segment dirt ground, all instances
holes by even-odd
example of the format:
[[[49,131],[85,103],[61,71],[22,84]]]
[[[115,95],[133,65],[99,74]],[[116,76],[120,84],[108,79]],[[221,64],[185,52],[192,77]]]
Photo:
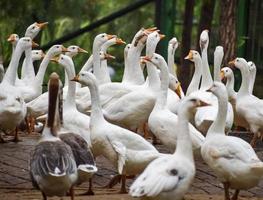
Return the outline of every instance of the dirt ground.
[[[21,142],[17,143],[9,142],[4,144],[0,144],[0,200],[31,200],[42,199],[41,193],[32,187],[28,171],[30,154],[39,137],[39,134],[35,134],[29,135],[25,134],[21,134]],[[84,193],[87,188],[87,183],[83,184],[75,189],[76,196],[76,200],[88,199],[91,200],[101,200],[105,199],[112,200],[126,200],[133,199],[128,195],[124,195],[118,194],[120,185],[117,185],[111,189],[104,187],[116,172],[109,162],[101,156],[96,161],[99,171],[94,177],[94,188],[95,196],[79,196],[79,194]],[[203,161],[201,158],[196,158],[197,173],[193,184],[186,196],[184,200],[219,200],[223,199],[223,190],[222,186],[213,173]],[[253,200],[263,199],[263,179],[258,186],[247,191],[241,191],[239,199],[244,200],[248,199]],[[261,144],[257,146],[256,151],[261,160],[263,160],[263,145]],[[157,145],[157,147],[161,152],[165,152],[165,148],[161,145]],[[244,134],[240,134],[242,138],[249,140],[248,136]],[[129,187],[133,180],[129,180],[127,183],[127,187]],[[50,200],[57,200],[62,198],[57,198],[47,198]],[[64,200],[71,199],[64,196]]]

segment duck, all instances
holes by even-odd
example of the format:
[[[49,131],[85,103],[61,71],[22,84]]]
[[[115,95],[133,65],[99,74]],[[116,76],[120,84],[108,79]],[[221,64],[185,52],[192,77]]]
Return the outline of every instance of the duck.
[[[241,123],[243,128],[244,127],[251,131],[254,135],[252,141],[251,139],[251,144],[254,148],[258,137],[262,137],[263,129],[263,121],[262,117],[263,113],[263,100],[249,93],[250,75],[249,70],[249,66],[247,62],[244,58],[239,58],[239,57],[229,62],[230,65],[235,67],[239,69],[241,71],[242,81],[241,86],[238,92],[237,91],[236,106],[236,110],[239,122],[240,125]]]
[[[69,190],[72,200],[74,199],[74,190],[73,188],[78,178],[78,172],[74,155],[69,145],[63,142],[58,136],[58,126],[57,122],[59,119],[58,107],[60,103],[61,87],[62,85],[59,79],[59,77],[55,72],[50,75],[48,90],[49,94],[49,98],[48,118],[41,137],[34,149],[32,156],[30,160],[30,175],[33,186],[38,189],[42,192],[43,199],[47,199],[48,196],[65,196]]]
[[[167,105],[167,98],[168,86],[169,82],[168,75],[169,74],[167,65],[163,57],[154,53],[152,57],[143,57],[148,62],[150,62],[160,69],[161,73],[161,87],[158,93],[159,93],[153,109],[149,117],[148,121],[148,125],[152,133],[160,140],[162,144],[166,146],[170,152],[174,152],[176,147],[176,143],[179,133],[180,135],[179,129],[177,132],[177,125],[179,119],[177,115],[170,111]],[[193,125],[189,124],[191,143],[192,141],[193,150],[196,154],[200,155],[201,146],[205,138],[200,132],[195,129]]]
[[[14,140],[15,142],[19,141],[16,127],[19,125],[24,118],[26,114],[26,105],[21,92],[15,85],[16,77],[16,73],[22,53],[36,44],[28,37],[22,37],[18,42],[14,52],[14,56],[12,56],[10,63],[3,79],[0,85],[0,130],[6,131],[8,130],[12,130],[16,129],[15,134]],[[1,142],[4,142],[3,138],[1,138]]]
[[[181,200],[185,194],[189,189],[193,181],[196,172],[193,155],[192,145],[190,141],[189,119],[191,115],[196,108],[207,104],[198,99],[191,97],[186,97],[180,102],[180,106],[178,109],[178,121],[177,125],[178,133],[178,139],[176,142],[176,149],[173,154],[167,154],[160,157],[154,160],[148,165],[144,171],[131,185],[129,194],[133,197],[141,197],[141,199],[176,200]]]
[[[250,144],[238,137],[225,135],[225,124],[227,112],[227,104],[228,98],[226,88],[221,82],[214,82],[211,88],[207,89],[214,94],[218,99],[218,111],[216,119],[210,127],[208,131],[204,142],[201,148],[201,154],[203,159],[214,172],[218,178],[220,182],[222,182],[224,186],[225,194],[225,200],[230,200],[229,189],[231,188],[236,190],[231,200],[238,200],[238,195],[240,190],[246,190],[251,188],[257,185],[261,179],[263,175],[263,163],[258,157]],[[235,63],[238,65],[240,63]]]
[[[100,102],[99,90],[96,78],[92,73],[88,72],[81,72],[71,80],[77,81],[84,85],[88,86],[91,94],[92,107],[91,111],[90,120],[90,134],[92,146],[92,150],[94,157],[102,155],[106,158],[115,166],[119,173],[122,181],[121,189],[120,193],[127,193],[125,185],[126,175],[135,175],[143,171],[146,166],[153,160],[162,155],[162,154],[157,151],[155,147],[141,136],[133,132],[113,124],[105,120]]]
[[[250,76],[249,91],[250,94],[253,94],[254,85],[255,83],[256,75],[257,71],[255,63],[252,61],[248,61]]]

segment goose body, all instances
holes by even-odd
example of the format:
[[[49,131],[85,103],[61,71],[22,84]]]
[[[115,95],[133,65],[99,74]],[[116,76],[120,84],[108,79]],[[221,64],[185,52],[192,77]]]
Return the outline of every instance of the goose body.
[[[219,104],[217,118],[210,127],[207,134],[204,144],[202,146],[201,153],[204,160],[215,173],[221,182],[224,183],[226,194],[226,199],[229,199],[228,189],[229,187],[237,190],[244,189],[248,189],[257,185],[261,178],[263,174],[263,163],[260,161],[252,147],[245,141],[237,137],[229,136],[225,135],[224,130],[227,108],[227,94],[225,86],[221,83],[215,82],[211,88],[210,91],[217,96]]]
[[[77,172],[77,168],[71,148],[65,143],[61,141],[57,135],[57,127],[56,123],[58,119],[58,110],[60,90],[60,82],[59,78],[57,74],[53,73],[50,77],[49,88],[49,103],[48,118],[41,138],[39,142],[35,147],[30,163],[30,174],[32,181],[33,185],[42,192],[44,199],[46,199],[46,196],[65,196],[67,192],[71,189],[76,182],[78,176]],[[72,199],[74,198],[72,195]]]

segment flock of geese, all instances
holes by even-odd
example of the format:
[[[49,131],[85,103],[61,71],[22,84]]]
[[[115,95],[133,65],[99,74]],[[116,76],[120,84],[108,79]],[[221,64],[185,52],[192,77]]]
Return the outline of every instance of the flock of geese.
[[[214,81],[210,72],[207,53],[209,41],[208,31],[204,30],[200,36],[201,55],[194,49],[184,58],[194,62],[195,70],[187,91],[183,91],[178,80],[174,63],[174,55],[179,43],[175,37],[169,41],[167,63],[161,55],[154,53],[158,42],[164,37],[156,28],[140,29],[124,50],[124,74],[121,82],[111,82],[107,66],[107,60],[115,57],[107,54],[107,49],[114,44],[126,44],[116,36],[103,33],[96,36],[93,43],[92,54],[83,66],[78,75],[76,75],[73,59],[78,53],[88,52],[75,45],[66,48],[62,45],[54,45],[45,54],[40,50],[32,50],[37,44],[32,40],[48,23],[34,23],[28,27],[24,37],[13,34],[7,39],[13,46],[12,58],[5,73],[1,65],[0,102],[0,129],[5,132],[9,130],[16,130],[14,141],[18,141],[17,127],[25,118],[31,132],[35,125],[34,119],[45,122],[41,136],[33,151],[30,163],[30,174],[33,185],[41,191],[44,199],[50,196],[60,196],[69,195],[74,198],[74,186],[88,181],[90,185],[86,194],[94,194],[92,188],[92,175],[97,172],[95,158],[102,155],[109,160],[118,171],[118,175],[112,179],[111,184],[121,181],[121,193],[126,193],[126,177],[139,175],[128,190],[131,196],[149,199],[174,200],[182,199],[192,183],[195,176],[194,156],[201,156],[216,175],[224,187],[226,200],[237,200],[239,191],[255,187],[263,176],[263,163],[257,156],[253,148],[256,144],[257,138],[263,136],[263,101],[252,94],[256,74],[256,65],[252,62],[248,62],[243,58],[237,58],[230,62],[228,67],[220,69],[224,54],[223,47],[217,46],[214,52]],[[54,72],[49,76],[48,92],[42,94],[42,86],[45,73],[50,61],[58,63],[65,71],[65,84],[61,82],[59,76]],[[254,134],[250,144],[238,137],[228,136],[228,132],[232,129],[233,125],[243,127]],[[170,153],[160,153],[147,139],[149,133],[163,144]],[[234,89],[233,67],[239,68],[242,75],[242,85],[237,93]],[[25,55],[20,78],[18,74],[18,65],[24,51]],[[33,61],[43,59],[36,74]],[[236,193],[230,198],[229,189],[234,189]],[[146,56],[141,57],[142,51],[146,45]],[[147,74],[146,80],[143,72],[146,67]],[[226,86],[220,81],[226,78]]]

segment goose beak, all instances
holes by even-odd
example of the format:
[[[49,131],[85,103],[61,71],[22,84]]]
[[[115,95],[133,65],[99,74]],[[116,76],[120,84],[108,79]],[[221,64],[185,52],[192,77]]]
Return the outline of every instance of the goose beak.
[[[87,53],[88,55],[88,51],[85,50],[79,47],[78,48],[78,52],[81,53]]]
[[[159,34],[160,38],[161,41],[163,38],[165,38],[165,35],[163,34]]]
[[[32,41],[32,48],[39,47],[39,46],[36,42]]]
[[[181,84],[180,82],[177,86],[176,90],[175,88],[175,93],[177,94],[180,99],[181,99],[182,95],[182,91]]]
[[[141,58],[143,59],[142,60],[146,62],[151,62],[151,58],[149,56],[145,56]]]
[[[53,57],[53,58],[49,60],[56,63],[59,63],[59,56],[55,57]]]
[[[43,22],[45,23],[36,23],[36,27],[37,26],[41,29],[42,29],[47,26],[48,22]]]
[[[235,68],[235,59],[231,61],[227,64],[231,67],[229,68]]]
[[[153,32],[157,30],[157,27],[153,27],[145,29],[146,31]]]
[[[127,43],[120,38],[117,38],[116,40],[116,44],[120,45],[125,44]]]
[[[107,39],[109,40],[116,37],[116,35],[113,35],[107,34]]]
[[[199,102],[197,106],[198,107],[202,107],[208,106],[212,105],[201,100],[199,100]]]
[[[62,52],[69,52],[69,51],[66,47],[62,46]]]
[[[8,37],[7,41],[10,42],[14,42],[15,41],[15,37],[14,34],[12,34]]]
[[[77,75],[72,79],[70,80],[72,81],[79,82],[79,75]]]
[[[189,53],[184,59],[188,60],[193,61],[193,53],[191,49],[189,52]]]
[[[143,58],[142,56],[140,59],[140,64],[146,64],[146,62]]]
[[[220,77],[222,81],[225,77],[224,71],[220,71]]]
[[[105,59],[109,60],[112,59],[116,59],[116,57],[110,54],[106,53],[105,54]]]

